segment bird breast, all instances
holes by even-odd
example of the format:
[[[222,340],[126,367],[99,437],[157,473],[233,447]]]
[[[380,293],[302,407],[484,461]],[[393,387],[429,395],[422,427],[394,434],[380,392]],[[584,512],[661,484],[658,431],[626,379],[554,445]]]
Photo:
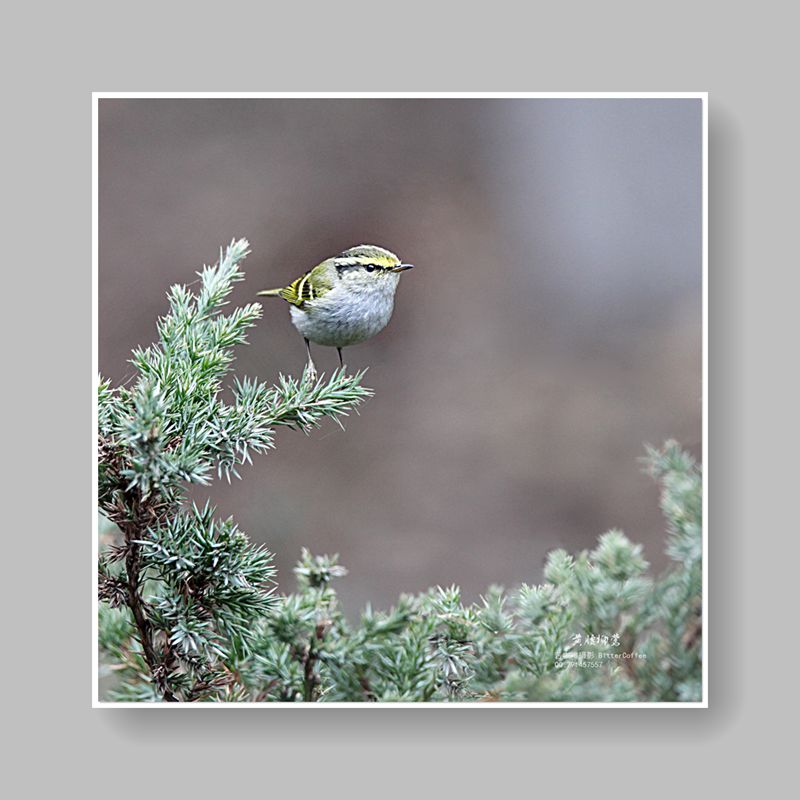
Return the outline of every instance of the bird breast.
[[[304,337],[317,344],[336,347],[345,347],[365,341],[380,332],[389,322],[393,309],[396,285],[379,285],[370,287],[346,288],[337,285],[319,298],[305,303],[303,310],[291,305],[290,310],[294,325]]]

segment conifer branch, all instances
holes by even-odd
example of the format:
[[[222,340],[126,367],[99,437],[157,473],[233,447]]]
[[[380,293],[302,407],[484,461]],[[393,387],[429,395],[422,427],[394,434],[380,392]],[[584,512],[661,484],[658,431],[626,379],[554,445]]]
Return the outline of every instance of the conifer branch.
[[[158,342],[132,352],[136,378],[131,387],[113,387],[101,378],[98,388],[99,511],[118,529],[121,539],[101,553],[100,601],[108,605],[105,617],[117,633],[108,642],[107,652],[118,657],[129,681],[120,692],[124,699],[192,700],[228,696],[238,661],[250,657],[254,622],[263,618],[273,603],[271,553],[250,543],[232,520],[216,520],[212,506],[186,508],[184,493],[187,483],[208,484],[215,473],[229,480],[253,455],[273,448],[274,427],[282,425],[308,432],[327,418],[338,421],[372,393],[360,384],[364,373],[349,375],[342,370],[315,381],[280,376],[276,386],[243,378],[234,380],[232,404],[219,397],[233,361],[233,347],[246,343],[246,332],[262,314],[257,302],[222,313],[234,284],[245,277],[239,266],[248,253],[248,241],[239,239],[223,250],[216,265],[202,267],[198,292],[177,284],[168,291],[169,312],[157,322]],[[117,635],[128,625],[128,637]]]
[[[437,587],[417,596],[401,596],[394,607],[380,612],[367,607],[358,622],[347,621],[339,607],[335,584],[348,573],[335,556],[315,556],[304,549],[295,571],[297,590],[276,595],[271,553],[251,543],[232,519],[219,519],[209,502],[201,507],[186,501],[186,484],[208,484],[215,475],[230,480],[256,454],[272,450],[277,426],[310,432],[328,418],[338,422],[372,393],[361,385],[363,374],[337,370],[328,379],[280,376],[274,385],[245,377],[233,379],[231,402],[220,396],[233,362],[233,348],[246,342],[246,332],[261,315],[255,303],[222,313],[249,247],[242,239],[221,252],[218,264],[202,269],[198,291],[175,285],[169,292],[169,312],[158,321],[158,342],[133,352],[136,379],[127,388],[100,381],[98,389],[99,497],[103,538],[99,566],[99,641],[104,668],[117,679],[109,698],[132,701],[331,702],[664,701],[681,702],[702,700],[702,476],[698,464],[673,441],[647,451],[646,468],[660,485],[670,569],[653,576],[639,546],[615,529],[602,535],[593,550],[572,554],[559,549],[548,554],[543,582],[514,588],[490,587],[478,603],[464,603],[458,586]]]

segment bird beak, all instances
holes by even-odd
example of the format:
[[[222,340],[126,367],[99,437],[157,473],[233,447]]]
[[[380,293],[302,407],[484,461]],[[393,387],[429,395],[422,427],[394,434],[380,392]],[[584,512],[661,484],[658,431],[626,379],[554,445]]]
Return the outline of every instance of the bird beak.
[[[413,268],[413,265],[409,264],[402,264],[392,269],[391,271],[396,273],[411,269]]]

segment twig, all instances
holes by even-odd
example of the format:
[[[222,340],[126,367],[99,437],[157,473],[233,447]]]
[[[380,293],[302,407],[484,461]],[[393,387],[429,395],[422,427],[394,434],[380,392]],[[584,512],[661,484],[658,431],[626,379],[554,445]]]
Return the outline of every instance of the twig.
[[[127,551],[125,560],[127,593],[127,603],[133,616],[142,646],[144,658],[155,682],[162,694],[164,700],[168,702],[179,702],[178,698],[170,689],[167,682],[167,669],[165,661],[158,658],[152,644],[151,627],[144,610],[144,602],[140,593],[140,546],[135,541],[140,534],[139,518],[140,501],[137,497],[132,500],[131,507],[136,510],[131,521],[124,525],[124,529]]]
[[[315,641],[321,642],[329,623],[328,621],[323,621],[318,624],[306,650],[303,664],[304,668],[303,697],[305,702],[310,702],[314,700],[314,691],[318,682],[314,669],[315,665],[318,660],[318,652],[315,648]]]

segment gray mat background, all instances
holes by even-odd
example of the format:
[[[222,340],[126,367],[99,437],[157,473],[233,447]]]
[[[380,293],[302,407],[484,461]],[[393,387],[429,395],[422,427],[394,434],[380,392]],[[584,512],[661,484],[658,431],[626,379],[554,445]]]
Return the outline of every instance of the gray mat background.
[[[794,513],[795,375],[797,112],[789,76],[796,30],[786,4],[767,2],[745,13],[726,3],[652,5],[621,3],[528,8],[498,3],[482,14],[458,4],[348,5],[281,7],[228,4],[216,19],[193,4],[118,6],[95,4],[9,9],[7,16],[5,157],[6,395],[10,412],[3,587],[7,755],[12,796],[234,796],[241,792],[310,796],[553,793],[564,795],[678,797],[731,789],[768,791],[789,773],[788,703],[793,628],[784,615],[797,601],[787,594],[797,563]],[[711,710],[703,711],[440,710],[302,711],[260,709],[221,711],[91,710],[90,705],[90,455],[90,91],[95,90],[344,90],[708,90],[711,94],[710,290]]]

